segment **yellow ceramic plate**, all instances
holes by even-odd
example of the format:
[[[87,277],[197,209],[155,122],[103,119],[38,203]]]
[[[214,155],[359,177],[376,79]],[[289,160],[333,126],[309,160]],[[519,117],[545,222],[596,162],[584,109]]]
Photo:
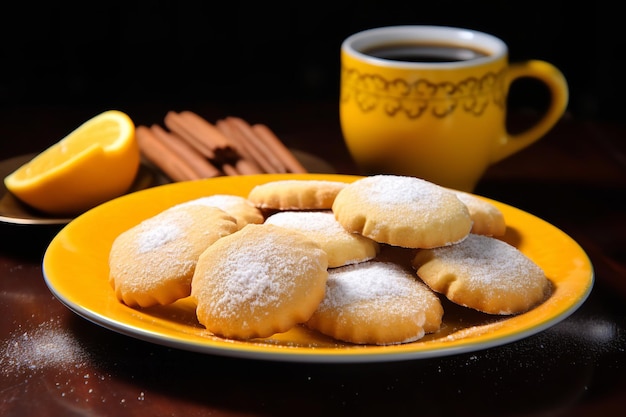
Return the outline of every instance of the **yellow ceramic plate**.
[[[512,317],[493,317],[445,302],[444,322],[440,331],[413,343],[389,346],[357,346],[338,342],[300,326],[271,338],[246,341],[227,340],[212,336],[196,320],[193,304],[186,298],[171,305],[140,309],[130,308],[118,302],[108,281],[108,253],[113,240],[123,231],[174,204],[207,195],[228,193],[245,196],[256,184],[279,179],[318,179],[350,182],[359,177],[321,174],[281,174],[221,178],[170,184],[133,193],[108,202],[89,211],[70,222],[52,241],[43,259],[43,269],[47,284],[56,297],[76,313],[102,326],[136,338],[172,347],[205,353],[259,359],[305,362],[378,362],[436,357],[480,350],[518,340],[541,331],[563,320],[579,307],[587,297],[593,285],[593,270],[588,257],[576,242],[557,228],[532,215],[507,205],[490,200],[502,210],[509,228],[503,239],[517,247],[542,267],[554,285],[554,293],[543,304],[524,314]]]

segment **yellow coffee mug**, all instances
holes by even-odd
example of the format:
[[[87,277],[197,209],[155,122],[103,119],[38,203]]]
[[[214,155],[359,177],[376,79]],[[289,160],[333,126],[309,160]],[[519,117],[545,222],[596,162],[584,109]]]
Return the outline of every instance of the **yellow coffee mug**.
[[[568,85],[562,73],[550,63],[536,60],[509,64],[507,45],[497,37],[468,29],[436,26],[393,26],[372,29],[357,33],[345,39],[341,47],[341,76],[340,121],[345,142],[355,162],[368,174],[390,174],[415,176],[448,187],[471,192],[488,167],[537,141],[551,129],[564,113],[568,100]],[[511,134],[506,127],[506,108],[508,92],[512,83],[521,76],[535,78],[546,84],[551,96],[550,105],[540,120],[522,133]]]

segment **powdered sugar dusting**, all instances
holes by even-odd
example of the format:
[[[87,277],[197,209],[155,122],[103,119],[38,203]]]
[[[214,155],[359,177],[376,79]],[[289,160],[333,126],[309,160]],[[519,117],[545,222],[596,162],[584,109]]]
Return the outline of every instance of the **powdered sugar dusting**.
[[[379,205],[389,205],[424,204],[439,204],[441,196],[450,192],[441,187],[419,178],[387,175],[378,175],[359,180],[362,184],[366,185],[367,191],[364,195],[367,200],[372,204]]]
[[[366,262],[330,270],[327,285],[328,290],[320,308],[333,308],[345,306],[363,301],[405,296],[411,293],[411,285],[412,281],[407,279],[407,272],[396,264],[384,262]]]
[[[220,310],[227,314],[232,314],[242,305],[247,305],[253,310],[261,306],[276,303],[291,289],[293,281],[278,282],[274,279],[275,273],[288,268],[279,255],[273,251],[272,239],[270,237],[262,247],[250,245],[243,250],[234,251],[230,253],[226,262],[236,266],[230,271],[224,294],[217,302],[221,306]]]
[[[202,197],[179,204],[178,206],[183,206],[200,205],[218,208],[226,212],[228,212],[236,208],[243,203],[252,206],[252,204],[248,202],[248,200],[240,196],[224,194],[217,194],[210,196]]]
[[[507,291],[516,291],[528,288],[544,287],[545,276],[541,268],[511,245],[497,239],[474,234],[470,234],[463,242],[459,244],[433,250],[436,255],[448,269],[465,278],[470,288],[483,288],[492,293]]]
[[[405,343],[417,340],[423,337],[427,331],[434,331],[440,324],[442,310],[436,295],[415,277],[413,273],[398,264],[392,262],[370,261],[329,271],[326,294],[310,322],[313,327],[338,338],[356,343],[366,343],[383,345]],[[335,324],[329,324],[332,319]]]
[[[219,280],[219,289],[221,293],[219,297],[213,297],[209,305],[210,309],[219,313],[220,317],[233,317],[238,315],[243,307],[252,312],[260,308],[278,304],[295,292],[300,280],[304,277],[326,268],[314,254],[308,256],[305,249],[299,250],[297,256],[283,254],[286,248],[297,248],[301,243],[301,237],[298,233],[297,238],[280,233],[272,233],[269,225],[254,225],[265,228],[267,232],[260,236],[258,234],[251,245],[247,239],[239,239],[236,245],[228,251],[223,259],[208,272],[211,276],[209,280]],[[254,226],[250,225],[243,229],[244,234],[246,229]]]
[[[336,220],[332,212],[328,211],[312,212],[290,211],[283,211],[272,215],[266,220],[265,224],[273,224],[279,226],[293,228],[300,231],[306,232],[325,233],[323,234],[348,233]]]
[[[79,368],[86,365],[87,354],[79,343],[65,330],[61,329],[57,321],[51,320],[41,324],[33,330],[18,332],[0,346],[1,355],[0,360],[0,371],[5,377],[12,374],[18,374],[51,367]]]
[[[374,258],[378,252],[378,243],[357,233],[348,232],[336,219],[332,211],[283,211],[268,217],[265,223],[295,230],[302,233],[317,243],[328,255],[328,266],[332,268],[356,263]]]
[[[137,237],[138,253],[145,253],[150,252],[167,243],[175,240],[181,237],[183,233],[180,227],[173,222],[165,222],[153,224],[149,227],[143,228]]]

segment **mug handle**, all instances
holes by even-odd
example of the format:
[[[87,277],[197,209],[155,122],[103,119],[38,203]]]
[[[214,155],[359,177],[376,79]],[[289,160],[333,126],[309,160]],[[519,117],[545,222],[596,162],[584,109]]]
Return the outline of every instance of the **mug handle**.
[[[530,60],[523,62],[509,64],[508,73],[507,90],[516,79],[524,77],[536,78],[546,85],[551,95],[550,105],[541,119],[532,126],[517,134],[506,133],[503,141],[495,148],[491,158],[493,164],[517,152],[535,142],[548,132],[558,121],[565,111],[568,103],[569,95],[567,81],[559,69],[547,62],[539,60]]]

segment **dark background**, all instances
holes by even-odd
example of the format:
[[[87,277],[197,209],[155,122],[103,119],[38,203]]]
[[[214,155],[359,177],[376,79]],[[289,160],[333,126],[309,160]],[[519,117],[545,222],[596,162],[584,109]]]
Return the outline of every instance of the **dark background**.
[[[624,52],[626,48],[623,17],[614,2],[603,0],[587,2],[555,1],[462,1],[444,0],[429,2],[385,1],[281,2],[143,1],[75,2],[13,3],[12,11],[3,10],[1,20],[0,110],[52,106],[101,110],[145,103],[174,108],[205,102],[250,102],[304,100],[335,100],[338,96],[339,50],[342,39],[354,32],[373,27],[400,24],[431,24],[460,26],[488,32],[500,37],[509,44],[511,61],[533,58],[550,61],[562,70],[569,82],[571,91],[569,111],[574,117],[622,121],[625,108],[624,101]],[[539,93],[530,86],[515,88],[515,98],[520,102]]]

